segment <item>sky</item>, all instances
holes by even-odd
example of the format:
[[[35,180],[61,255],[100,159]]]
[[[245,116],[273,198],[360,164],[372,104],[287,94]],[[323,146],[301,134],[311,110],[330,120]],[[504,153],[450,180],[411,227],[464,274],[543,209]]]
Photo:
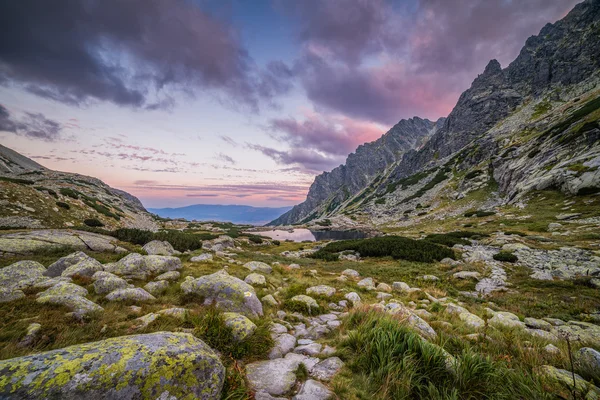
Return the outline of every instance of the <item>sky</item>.
[[[493,58],[506,67],[518,54],[527,37],[538,33],[545,24],[563,18],[578,0],[88,0],[21,0],[0,2],[0,143],[34,159],[48,168],[98,177],[110,185],[136,195],[148,207],[175,207],[193,204],[239,204],[280,207],[303,202],[314,176],[337,167],[360,144],[377,139],[399,120],[416,116],[434,120],[449,113],[460,95]]]

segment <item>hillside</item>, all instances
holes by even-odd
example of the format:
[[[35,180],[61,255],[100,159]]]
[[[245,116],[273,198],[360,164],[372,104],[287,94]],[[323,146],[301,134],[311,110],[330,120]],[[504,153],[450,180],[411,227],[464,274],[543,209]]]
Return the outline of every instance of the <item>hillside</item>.
[[[96,219],[110,229],[125,227],[155,230],[159,227],[152,216],[148,213],[138,199],[126,192],[110,187],[98,179],[73,173],[60,172],[47,169],[34,161],[0,144],[0,227],[5,229],[10,228],[62,228],[84,225],[85,219]]]
[[[198,204],[183,207],[173,208],[150,208],[149,211],[162,217],[167,218],[184,218],[188,220],[209,221],[231,222],[235,224],[240,224],[263,225],[290,210],[291,207],[282,207],[278,208],[264,207],[256,207],[241,205],[214,205]]]
[[[397,225],[412,220],[442,218],[449,213],[461,212],[452,201],[461,199],[478,190],[487,190],[487,195],[478,193],[466,207],[487,207],[518,202],[532,191],[552,188],[571,195],[584,195],[597,192],[600,188],[599,154],[600,120],[600,2],[587,1],[577,5],[563,20],[545,26],[538,35],[529,38],[516,60],[503,70],[496,60],[490,61],[484,71],[461,96],[450,114],[433,133],[422,148],[408,150],[400,159],[370,178],[358,191],[338,203],[331,203],[319,183],[327,174],[317,177],[306,201],[271,223],[275,225],[306,223],[313,220],[328,218],[341,226],[366,225]]]

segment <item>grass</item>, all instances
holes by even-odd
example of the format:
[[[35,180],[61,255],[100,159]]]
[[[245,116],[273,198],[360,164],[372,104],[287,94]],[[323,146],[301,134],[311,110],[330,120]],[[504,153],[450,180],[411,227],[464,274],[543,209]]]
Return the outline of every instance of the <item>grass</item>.
[[[3,177],[0,177],[0,181],[8,182],[18,184],[28,185],[32,185],[35,184],[35,181],[28,180],[19,178]]]
[[[59,188],[59,193],[62,195],[69,197],[73,199],[79,199],[80,194],[78,191],[68,188],[61,188],[60,190]]]
[[[407,202],[420,197],[440,183],[449,178],[448,174],[449,170],[444,168],[439,170],[432,180],[431,180],[425,185],[412,195],[404,199],[403,202]]]

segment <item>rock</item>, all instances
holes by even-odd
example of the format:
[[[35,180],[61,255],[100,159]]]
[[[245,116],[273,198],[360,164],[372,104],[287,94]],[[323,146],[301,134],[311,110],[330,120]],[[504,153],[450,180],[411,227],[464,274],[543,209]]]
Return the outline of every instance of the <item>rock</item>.
[[[548,224],[548,231],[552,232],[555,231],[560,230],[563,226],[563,225],[559,223],[555,223],[553,222]]]
[[[359,278],[360,276],[360,275],[356,270],[350,269],[346,269],[340,274],[342,275],[351,278]]]
[[[419,279],[425,281],[430,281],[432,282],[439,281],[439,279],[437,276],[431,275],[424,275],[418,278]]]
[[[268,358],[271,359],[281,358],[294,349],[296,345],[296,339],[293,335],[286,333],[281,333],[275,337],[274,342],[275,342],[273,347],[269,353]]]
[[[379,283],[376,288],[377,291],[389,293],[392,292],[392,288],[391,286],[387,284],[382,282],[383,283]]]
[[[309,310],[318,309],[319,307],[318,302],[317,304],[316,300],[309,296],[305,295],[297,295],[289,299],[293,302],[302,304],[306,305]]]
[[[559,220],[569,220],[577,218],[582,215],[580,214],[582,213],[563,213],[555,216],[556,219]]]
[[[361,288],[363,288],[367,290],[375,290],[375,286],[373,278],[368,277],[370,278],[365,278],[358,282],[357,285]]]
[[[288,400],[287,398],[281,397],[274,397],[269,394],[265,392],[257,392],[256,394],[255,392],[254,399],[257,400]]]
[[[127,288],[123,289],[118,289],[105,296],[108,301],[115,301],[119,302],[123,301],[128,302],[147,302],[156,300],[156,298],[142,288]]]
[[[38,281],[31,286],[30,287],[31,289],[36,290],[41,290],[49,288],[56,285],[56,284],[63,283],[72,283],[72,279],[69,277],[59,277],[52,278]]]
[[[426,319],[428,320],[432,318],[433,315],[431,313],[424,309],[417,309],[413,311],[413,313],[421,318]]]
[[[263,262],[255,261],[251,261],[243,265],[243,267],[250,270],[251,271],[256,271],[268,274],[272,273],[272,267],[267,264]]]
[[[378,292],[377,291],[376,299],[381,300],[385,300],[389,299],[393,297],[390,293]]]
[[[446,306],[445,312],[449,314],[454,314],[458,315],[459,319],[465,323],[469,327],[473,329],[477,329],[481,328],[485,326],[485,321],[481,318],[476,315],[471,313],[463,307],[450,303],[449,302]]]
[[[225,369],[216,353],[202,341],[189,334],[181,333],[160,332],[149,334],[118,337],[96,342],[81,344],[60,349],[12,359],[0,361],[0,394],[0,398],[5,398],[122,399],[159,398],[164,399],[192,397],[206,400],[219,399],[225,375]]]
[[[501,249],[502,251],[511,252],[515,252],[521,250],[527,250],[531,249],[527,246],[521,243],[509,243],[504,245],[503,245]]]
[[[225,325],[232,329],[232,333],[235,340],[242,341],[253,334],[257,327],[252,321],[243,315],[237,313],[231,312],[224,312],[223,316],[225,323]]]
[[[567,388],[573,388],[573,374],[569,371],[562,369],[557,368],[549,365],[543,365],[538,369],[538,373],[543,376],[547,379],[555,382],[561,384]],[[588,390],[590,390],[590,384],[578,374],[574,374],[575,380],[575,387],[578,392],[583,393],[587,393]]]
[[[0,303],[3,303],[15,301],[26,297],[23,291],[17,289],[11,290],[3,288],[0,288]]]
[[[231,276],[224,271],[219,271],[210,275],[206,275],[195,279],[188,277],[181,285],[181,289],[184,294],[194,294],[204,299],[204,305],[210,305],[215,303],[218,308],[224,311],[235,312],[242,314],[249,317],[255,317],[263,315],[262,305],[255,292],[254,288],[243,281],[237,278]]]
[[[116,245],[117,239],[113,237],[89,232],[70,230],[36,230],[30,231],[0,235],[0,254],[5,253],[9,254],[24,255],[31,254],[41,250],[57,250],[65,247],[69,247],[75,250],[90,250],[98,252],[105,252],[118,253],[125,250]]]
[[[326,386],[319,382],[311,379],[310,379],[305,382],[302,385],[299,392],[291,400],[327,400],[331,398],[333,394]]]
[[[279,304],[273,295],[268,294],[261,299],[262,303],[272,307],[277,307]]]
[[[548,322],[541,319],[532,318],[527,316],[524,320],[525,325],[530,328],[536,329],[540,329],[544,330],[549,331],[552,329],[552,324]]]
[[[265,392],[271,395],[282,395],[288,393],[292,388],[296,381],[296,377],[295,372],[299,364],[308,359],[308,357],[293,353],[288,353],[285,357],[276,359],[259,361],[246,365],[246,378],[251,389],[257,392]]]
[[[541,319],[549,323],[554,326],[560,326],[565,325],[565,323],[564,321],[560,319],[546,317]]]
[[[36,302],[43,304],[51,304],[64,306],[68,308],[73,312],[73,316],[78,319],[82,319],[93,313],[102,312],[103,308],[95,303],[81,296],[69,294],[65,294],[63,295],[57,295],[41,296],[36,299]]]
[[[292,269],[299,269],[302,267],[299,264],[293,263],[289,265],[289,268]]]
[[[429,340],[434,340],[437,338],[437,334],[429,324],[420,317],[416,315],[409,309],[399,303],[389,303],[384,307],[384,311],[390,314],[400,316],[406,323],[408,325],[417,331],[420,335]]]
[[[190,259],[191,262],[209,262],[213,261],[213,255],[209,253],[205,253],[200,255],[192,257]]]
[[[322,348],[322,345],[318,343],[309,343],[311,344],[303,345],[299,346],[294,349],[294,353],[307,355],[310,356],[315,356],[319,354]]]
[[[266,284],[266,279],[263,275],[256,273],[250,273],[244,280],[245,282],[253,286],[265,286]]]
[[[401,292],[408,291],[410,288],[410,286],[404,282],[393,282],[392,286],[392,290],[396,292]]]
[[[180,272],[176,271],[170,271],[159,275],[154,279],[157,281],[163,280],[170,281],[175,281],[179,279],[180,277]]]
[[[234,239],[226,235],[223,235],[218,238],[210,241],[203,241],[202,246],[203,249],[214,251],[221,251],[228,248],[235,248],[235,243]]]
[[[547,341],[555,341],[555,342],[559,340],[557,336],[554,334],[550,332],[540,329],[534,329],[526,328],[525,331],[531,335],[534,336],[538,337]]]
[[[135,318],[136,328],[137,330],[146,328],[153,322],[157,319],[159,318],[160,314],[152,313],[145,315],[136,319]]]
[[[157,296],[163,293],[167,290],[169,286],[168,282],[164,280],[150,282],[144,286],[144,289],[149,293],[155,296]]]
[[[38,262],[25,260],[27,261],[19,261],[0,269],[0,289],[4,289],[3,298],[20,297],[20,293],[14,294],[9,294],[15,291],[27,288],[41,281],[49,280],[43,274],[46,270],[44,266]]]
[[[552,344],[548,344],[544,347],[544,351],[548,352],[547,353],[555,355],[560,354],[560,349],[554,345]]]
[[[76,284],[65,282],[60,282],[55,285],[49,288],[44,291],[37,294],[36,297],[53,296],[71,295],[84,297],[88,295],[88,290]]]
[[[576,366],[577,371],[582,375],[589,379],[592,379],[596,382],[600,382],[600,352],[592,348],[586,347],[580,349],[575,353],[574,358]]]
[[[496,327],[513,328],[524,328],[525,324],[519,320],[519,317],[509,312],[499,311],[501,312],[495,312],[493,316],[489,321],[489,324]]]
[[[28,326],[26,334],[21,340],[18,344],[17,346],[21,348],[31,346],[37,339],[41,330],[41,324],[37,323],[32,323]]]
[[[330,357],[316,364],[310,372],[310,376],[316,379],[323,381],[330,381],[337,372],[342,368],[344,364],[342,360],[337,357]]]
[[[458,279],[472,279],[477,280],[481,277],[479,272],[471,271],[461,271],[453,274],[453,278]]]
[[[96,273],[91,277],[94,281],[93,285],[96,293],[102,295],[121,289],[129,288],[134,286],[128,283],[123,279],[111,273],[105,271],[101,271]]]
[[[322,296],[329,297],[333,296],[336,292],[336,289],[332,287],[325,285],[320,285],[318,286],[310,287],[306,289],[306,293],[310,295],[317,295]]]
[[[156,255],[169,256],[174,255],[175,251],[172,245],[167,241],[152,240],[144,245],[142,248],[148,255]]]
[[[61,276],[64,270],[65,270],[72,265],[74,265],[90,257],[82,252],[80,251],[61,258],[49,266],[44,275],[50,277],[56,277]]]
[[[186,315],[190,310],[180,307],[173,307],[171,308],[165,309],[158,311],[158,314],[183,320],[184,320]]]
[[[176,257],[168,256],[153,255],[143,256],[137,253],[132,253],[113,264],[109,264],[105,265],[105,270],[114,274],[125,278],[145,280],[152,275],[156,275],[175,270],[181,269],[182,265],[180,259]]]

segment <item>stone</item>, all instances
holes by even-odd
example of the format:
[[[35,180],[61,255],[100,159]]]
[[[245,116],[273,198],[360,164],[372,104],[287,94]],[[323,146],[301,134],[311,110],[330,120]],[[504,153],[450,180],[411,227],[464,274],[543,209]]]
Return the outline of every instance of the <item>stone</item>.
[[[289,265],[289,268],[292,269],[299,269],[302,267],[299,264],[293,263]]]
[[[265,286],[266,284],[266,279],[263,275],[256,273],[250,273],[244,280],[245,282],[253,286]]]
[[[293,302],[302,304],[306,305],[309,310],[317,309],[320,307],[319,306],[315,299],[309,296],[305,295],[297,295],[289,299]]]
[[[256,394],[255,392],[254,399],[257,400],[288,400],[287,398],[283,397],[274,397],[269,394],[265,392],[257,392]]]
[[[31,323],[28,327],[25,335],[20,341],[17,346],[21,348],[31,346],[37,339],[42,328],[41,324],[37,323]]]
[[[360,302],[361,304],[361,299],[359,295],[355,292],[350,292],[345,295],[344,298],[349,301],[352,302],[353,305],[358,305]]]
[[[83,319],[91,314],[104,311],[102,307],[84,297],[71,294],[66,294],[62,295],[57,295],[41,296],[36,299],[36,302],[43,304],[50,304],[63,306],[69,308],[72,312],[74,317],[78,319]]]
[[[541,319],[532,318],[527,316],[524,320],[525,325],[530,328],[536,329],[540,329],[544,330],[549,331],[552,329],[552,324],[548,322]]]
[[[509,312],[498,311],[494,313],[493,317],[489,320],[489,324],[496,327],[513,328],[524,328],[525,324],[519,320],[519,317]]]
[[[192,257],[190,259],[191,262],[212,262],[213,260],[213,255],[209,253],[205,253],[200,255]]]
[[[188,309],[180,307],[174,307],[166,309],[165,309],[158,311],[158,314],[183,320],[185,319],[186,314],[190,312]]]
[[[382,292],[390,293],[392,292],[392,288],[391,286],[387,284],[382,282],[377,285],[376,290]]]
[[[390,314],[399,316],[405,323],[414,329],[423,337],[428,340],[434,340],[437,338],[437,334],[430,325],[419,316],[414,314],[411,310],[399,303],[388,303],[382,308],[385,312]]]
[[[148,255],[155,255],[170,256],[174,254],[175,250],[171,244],[167,241],[152,240],[144,245],[142,248]]]
[[[478,280],[480,277],[480,273],[475,271],[461,271],[453,274],[453,278],[458,279],[464,279],[462,280],[471,279]]]
[[[563,226],[562,224],[553,222],[548,224],[548,231],[552,232],[555,231],[560,230]]]
[[[177,271],[170,271],[159,275],[154,279],[157,281],[163,280],[170,281],[175,281],[179,279],[181,274]]]
[[[192,294],[197,295],[204,300],[204,305],[210,305],[215,303],[216,307],[223,311],[236,312],[249,317],[263,316],[263,310],[261,302],[257,297],[254,288],[243,281],[237,278],[231,276],[225,271],[222,270],[215,273],[197,278],[196,279],[189,277],[181,284],[181,289],[184,294]]]
[[[344,365],[343,361],[337,357],[331,357],[317,363],[310,372],[310,376],[316,379],[323,381],[330,381],[333,377]]]
[[[22,357],[0,361],[0,394],[0,398],[11,398],[118,399],[156,398],[166,399],[192,397],[205,400],[219,399],[225,376],[225,369],[216,353],[202,341],[189,334],[181,333],[158,332],[149,334],[118,337],[96,342],[82,344]]]
[[[446,306],[445,312],[449,314],[454,314],[458,315],[459,319],[465,323],[465,325],[473,329],[477,329],[481,328],[485,326],[485,321],[481,318],[476,315],[471,313],[463,307],[450,303],[449,302]]]
[[[555,341],[555,342],[559,340],[557,336],[554,334],[545,330],[539,329],[537,329],[525,328],[525,331],[531,335],[543,339],[547,341]]]
[[[329,297],[333,296],[336,292],[336,289],[332,287],[325,285],[320,285],[318,286],[310,287],[306,289],[306,293],[310,295],[315,295]]]
[[[154,313],[150,313],[146,315],[145,315],[134,320],[136,327],[137,330],[146,328],[157,319],[159,318],[160,314]]]
[[[285,357],[254,362],[246,365],[246,378],[251,389],[257,392],[264,392],[275,396],[287,394],[293,387],[296,381],[296,377],[295,372],[301,362],[308,360],[306,356],[293,353],[288,353]]]
[[[355,270],[351,269],[347,269],[343,271],[342,271],[341,275],[351,278],[359,278],[360,276],[360,274]]]
[[[413,313],[421,318],[426,319],[428,320],[432,318],[433,315],[431,313],[424,309],[417,309],[413,311]]]
[[[126,256],[115,263],[105,265],[105,270],[119,276],[126,278],[144,280],[153,275],[158,275],[170,271],[178,270],[182,268],[182,264],[180,259],[176,257],[170,256],[151,255],[143,256],[137,253],[131,253]]]
[[[86,259],[90,257],[83,252],[79,251],[66,256],[61,258],[49,266],[44,275],[50,277],[57,277],[61,275],[65,269]]]
[[[430,281],[432,282],[439,281],[439,279],[437,276],[431,275],[424,275],[418,278],[419,279],[425,281]]]
[[[24,292],[21,290],[16,289],[12,290],[3,288],[0,288],[0,303],[3,303],[15,301],[26,297]]]
[[[271,295],[270,294],[265,296],[261,299],[261,300],[263,304],[273,307],[277,307],[279,304],[275,298]]]
[[[202,248],[206,250],[217,251],[221,251],[228,248],[235,248],[235,243],[234,239],[226,235],[222,235],[217,238],[210,241],[203,241]]]
[[[270,351],[268,357],[270,359],[282,358],[287,354],[293,350],[296,345],[296,337],[290,334],[286,333],[281,333],[274,338],[274,346]]]
[[[302,385],[299,392],[291,400],[328,400],[333,396],[333,392],[320,382],[310,379],[305,382]]]
[[[251,261],[243,265],[243,267],[250,270],[251,271],[256,271],[267,274],[271,274],[272,272],[272,267],[267,264],[263,262],[255,261]]]
[[[49,288],[44,291],[37,294],[36,297],[53,296],[71,295],[84,297],[88,295],[88,290],[76,284],[65,282],[60,282],[55,285]]]
[[[544,347],[544,351],[548,352],[547,353],[555,355],[560,354],[560,349],[556,346],[552,344],[548,344]]]
[[[272,323],[270,327],[270,331],[275,334],[281,334],[286,333],[288,332],[288,328],[285,326],[281,324],[277,323]]]
[[[503,245],[501,249],[502,251],[511,252],[515,252],[521,250],[527,250],[531,249],[527,246],[521,243],[509,243],[504,245]]]
[[[577,218],[581,216],[581,213],[563,213],[555,216],[556,219],[559,220],[569,220]]]
[[[410,288],[410,286],[404,282],[393,282],[392,286],[392,290],[396,292],[401,292],[408,291]]]
[[[6,290],[6,293],[31,287],[38,282],[48,280],[48,278],[43,275],[46,269],[43,265],[37,262],[25,260],[16,262],[6,267],[0,269],[0,289]]]
[[[600,382],[600,352],[592,348],[588,347],[585,347],[580,349],[575,353],[574,358],[577,371],[582,375],[589,379],[592,379],[597,382]]]
[[[113,237],[94,233],[74,230],[37,230],[0,235],[0,254],[5,253],[20,255],[20,256],[34,253],[43,250],[56,250],[67,247],[82,251],[89,250],[100,252],[121,253],[124,249],[116,245],[117,239]]]
[[[168,289],[169,285],[168,281],[162,280],[158,280],[160,281],[156,281],[150,282],[144,286],[144,289],[149,293],[155,296],[157,296],[163,293]]]
[[[310,356],[315,356],[319,354],[322,348],[322,345],[318,343],[309,343],[311,344],[303,345],[299,346],[294,349],[294,353],[307,355]]]
[[[102,295],[107,294],[116,290],[134,287],[123,279],[111,273],[104,271],[96,272],[96,273],[91,277],[94,281],[93,286],[96,293]]]
[[[148,302],[156,300],[156,298],[142,288],[127,288],[123,289],[118,289],[105,296],[108,301],[125,302]]]
[[[393,297],[392,294],[383,292],[377,292],[376,299],[381,300],[385,300],[389,299]]]
[[[244,340],[253,334],[257,327],[252,321],[243,315],[237,313],[231,312],[224,312],[223,315],[225,325],[232,329],[232,333],[235,340],[240,341]]]
[[[557,368],[549,365],[543,365],[538,369],[538,373],[543,376],[547,379],[555,382],[561,384],[567,388],[573,388],[573,374],[569,371],[562,369]],[[574,374],[575,382],[575,389],[581,393],[586,393],[590,388],[590,384],[583,378],[579,374]]]
[[[357,285],[361,288],[368,290],[375,290],[375,286],[373,278],[372,278],[368,277],[370,278],[365,278],[358,282]]]

